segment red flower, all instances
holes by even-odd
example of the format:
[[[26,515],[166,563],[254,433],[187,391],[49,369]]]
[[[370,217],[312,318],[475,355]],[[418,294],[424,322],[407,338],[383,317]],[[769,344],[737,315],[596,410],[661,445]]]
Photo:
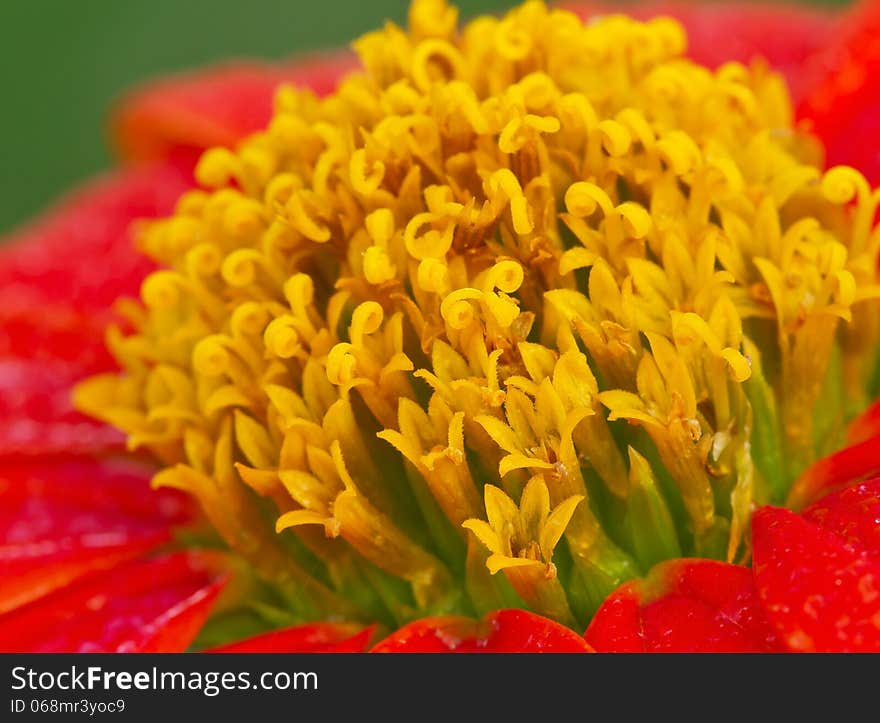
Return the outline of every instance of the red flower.
[[[270,122],[273,91],[280,82],[295,82],[328,93],[353,62],[349,55],[331,55],[283,64],[227,67],[158,82],[131,95],[114,115],[114,137],[123,168],[85,186],[4,243],[0,253],[0,651],[182,651],[199,639],[216,652],[295,650],[314,652],[495,652],[880,650],[880,412],[870,408],[850,428],[850,447],[819,460],[800,476],[787,503],[802,513],[765,505],[751,517],[751,567],[689,557],[660,563],[644,578],[623,583],[600,606],[584,636],[551,620],[521,609],[499,609],[479,619],[432,615],[392,632],[380,625],[317,622],[248,635],[265,627],[242,624],[241,641],[212,646],[206,619],[221,619],[255,582],[224,555],[198,548],[209,533],[189,498],[172,490],[148,490],[155,463],[148,455],[128,451],[122,434],[75,411],[70,396],[75,382],[116,367],[103,342],[107,326],[129,324],[119,297],[135,296],[153,264],[131,249],[137,221],[168,215],[183,191],[192,186],[192,167],[204,149],[232,145]],[[758,53],[786,75],[796,96],[800,120],[814,130],[827,149],[830,163],[852,164],[876,180],[880,175],[880,157],[868,139],[878,137],[873,80],[880,58],[871,39],[880,17],[876,4],[866,4],[847,16],[793,6],[665,4],[633,6],[635,14],[650,18],[661,11],[679,17],[691,35],[690,55],[712,68],[727,60],[748,61]],[[662,528],[670,513],[649,506],[652,521]],[[547,580],[558,574],[550,559],[517,558],[546,564]],[[609,5],[578,4],[581,15]],[[522,578],[522,590],[534,592],[535,578]]]

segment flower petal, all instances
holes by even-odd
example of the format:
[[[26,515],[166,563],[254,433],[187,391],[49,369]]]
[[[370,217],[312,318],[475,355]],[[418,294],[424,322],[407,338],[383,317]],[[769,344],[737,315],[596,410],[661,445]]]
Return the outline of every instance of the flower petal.
[[[113,121],[116,145],[123,158],[138,160],[186,156],[194,159],[199,151],[215,146],[230,147],[249,134],[265,127],[270,119],[274,92],[281,83],[288,83],[309,87],[322,95],[333,89],[341,76],[354,66],[354,58],[346,52],[306,57],[281,64],[252,63],[222,66],[163,79],[145,85],[123,100]]]
[[[641,617],[641,602],[637,581],[630,581],[620,586],[606,598],[593,618],[584,637],[598,652],[618,652],[625,653],[648,652]]]
[[[808,468],[794,484],[791,489],[786,503],[788,507],[798,510],[829,492],[860,479],[880,475],[880,434],[840,450],[817,461]]]
[[[860,443],[876,436],[880,436],[880,401],[872,404],[855,419],[850,424],[847,430],[847,444],[852,445]]]
[[[98,577],[92,577],[26,606],[0,616],[0,649],[9,652],[178,652],[186,649],[204,622],[222,586],[222,581],[214,571],[215,559],[193,553],[177,553],[152,560],[135,562],[115,569]]]
[[[754,572],[759,594],[766,614],[789,648],[794,651],[854,652],[880,651],[880,559],[871,555],[860,545],[850,544],[835,532],[821,527],[786,509],[766,507],[757,511],[752,519]]]
[[[60,303],[84,313],[97,312],[102,323],[106,323],[108,308],[119,296],[137,294],[142,278],[153,267],[147,258],[135,252],[131,228],[133,220],[153,217],[170,212],[179,196],[189,186],[188,173],[171,164],[158,164],[128,171],[112,173],[88,183],[49,210],[45,215],[11,235],[0,239],[0,308],[11,306],[16,309],[34,308],[45,303]],[[74,346],[66,356],[73,356]]]
[[[34,458],[50,455],[65,455],[92,454],[122,450],[124,446],[124,436],[116,429],[85,419],[81,421],[41,423],[28,419],[0,419],[0,456]]]
[[[99,463],[91,460],[13,461],[7,459],[0,462],[0,614],[48,594],[84,576],[108,569],[144,553],[169,539],[170,524],[183,522],[192,516],[192,506],[188,499],[171,491],[152,492],[149,487],[150,470],[136,463],[106,461]]]
[[[480,621],[454,616],[425,618],[405,626],[376,645],[371,652],[488,652],[492,653],[515,652],[593,652],[581,637],[565,626],[524,610],[508,609],[490,613]]]
[[[206,651],[214,653],[260,653],[279,652],[302,653],[351,653],[366,652],[375,629],[351,623],[336,623],[327,622],[308,624],[270,632]]]
[[[63,302],[47,304],[31,303],[24,292],[17,297],[6,293],[5,303],[0,306],[0,359],[10,357],[57,365],[59,361],[77,377],[112,369],[116,366],[104,343],[104,329],[110,317],[108,313],[86,313],[78,311]]]
[[[10,359],[0,359],[0,459],[11,455],[33,457],[56,454],[96,453],[124,449],[124,435],[117,430],[87,418],[73,409],[69,392],[74,381],[83,374],[78,362]]]
[[[150,529],[183,523],[192,518],[193,508],[189,498],[173,491],[155,491],[150,488],[149,481],[154,469],[135,460],[95,460],[87,458],[61,458],[37,461],[19,461],[4,459],[0,462],[0,544],[39,540],[50,534],[128,530],[145,528]]]
[[[0,547],[0,613],[7,612],[69,585],[74,581],[92,574],[112,569],[124,562],[141,556],[168,539],[167,531],[158,530],[153,533],[115,534],[84,534],[70,540],[64,539]]]
[[[873,184],[880,180],[880,153],[875,142],[868,140],[877,138],[880,128],[880,49],[876,41],[880,28],[880,3],[872,0],[858,3],[844,18],[837,31],[827,36],[836,40],[810,63],[811,82],[797,110],[798,114],[823,141],[827,151],[826,166],[845,164],[858,168]]]
[[[122,448],[124,436],[73,411],[69,396],[72,384],[83,376],[115,367],[103,344],[103,328],[114,318],[109,306],[120,294],[135,294],[152,263],[133,250],[132,221],[168,212],[187,185],[183,171],[171,165],[158,165],[110,175],[88,184],[55,207],[50,213],[9,237],[0,240],[0,444],[0,456],[93,453]]]
[[[864,548],[871,553],[880,555],[880,496],[880,477],[851,485],[839,491],[826,496],[805,510],[802,515],[808,520],[842,537],[847,543]]]
[[[778,650],[775,635],[763,615],[749,569],[717,561],[698,559],[677,559],[656,565],[645,579],[627,582],[610,595],[599,609],[585,634],[586,641],[600,652],[758,652]]]

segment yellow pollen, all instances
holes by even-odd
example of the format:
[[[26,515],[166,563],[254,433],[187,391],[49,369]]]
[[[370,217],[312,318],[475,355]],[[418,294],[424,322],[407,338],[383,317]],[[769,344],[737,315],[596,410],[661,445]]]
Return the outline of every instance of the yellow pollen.
[[[233,148],[207,150],[194,171],[202,189],[185,193],[172,216],[144,227],[139,246],[162,267],[144,281],[133,333],[110,332],[110,343],[123,372],[87,380],[75,392],[78,407],[119,427],[163,465],[155,483],[184,489],[196,497],[221,536],[304,620],[340,616],[402,621],[431,612],[469,612],[523,604],[580,629],[610,589],[667,555],[690,554],[742,560],[750,511],[756,502],[779,500],[810,459],[837,443],[833,432],[864,403],[880,334],[877,211],[879,196],[853,168],[821,169],[815,143],[795,128],[784,82],[760,62],[708,70],[683,57],[686,39],[680,24],[665,18],[643,23],[615,14],[588,22],[533,0],[499,18],[483,17],[458,28],[457,11],[442,0],[415,0],[406,30],[391,24],[354,44],[363,65],[325,99],[291,87],[279,88],[270,125]]]

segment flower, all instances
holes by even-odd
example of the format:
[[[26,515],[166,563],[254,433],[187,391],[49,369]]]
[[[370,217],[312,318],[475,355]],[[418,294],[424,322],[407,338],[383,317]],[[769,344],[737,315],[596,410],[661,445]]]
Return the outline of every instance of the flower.
[[[639,22],[621,15],[575,15],[530,1],[501,18],[480,18],[458,29],[456,10],[439,0],[416,0],[406,30],[389,25],[355,43],[361,69],[338,80],[354,64],[339,57],[289,67],[224,69],[206,79],[159,85],[134,98],[117,116],[117,144],[132,166],[74,197],[0,257],[0,323],[10,340],[1,364],[3,547],[0,547],[0,649],[174,650],[815,650],[876,649],[876,407],[857,417],[876,393],[879,196],[860,172],[843,164],[824,169],[813,128],[838,161],[861,165],[856,149],[835,140],[819,107],[845,89],[849,123],[860,91],[842,83],[854,64],[874,62],[855,19],[836,20],[844,52],[818,47],[827,18],[810,10],[783,45],[769,31],[777,11],[755,8],[746,32],[723,54],[715,30],[698,34],[693,53],[713,70],[686,58],[683,26],[665,16]],[[785,81],[764,62],[751,60],[761,50],[793,81],[801,120],[796,124]],[[678,9],[688,27],[714,22],[706,10]],[[322,96],[280,82],[312,79]]]
[[[557,570],[552,560],[555,549],[570,522],[578,504],[584,500],[584,496],[574,495],[564,500],[551,510],[549,489],[542,475],[537,475],[529,480],[523,490],[519,506],[501,489],[488,483],[484,488],[486,513],[489,521],[471,519],[464,522],[463,526],[474,534],[492,554],[486,559],[486,565],[492,575],[504,569],[510,583],[529,607],[559,621],[574,626],[575,620],[568,604],[565,592],[557,577]]]

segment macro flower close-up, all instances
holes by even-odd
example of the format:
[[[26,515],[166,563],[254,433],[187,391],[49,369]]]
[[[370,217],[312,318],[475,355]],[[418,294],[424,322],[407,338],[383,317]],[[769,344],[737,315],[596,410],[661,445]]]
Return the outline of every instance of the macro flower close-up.
[[[720,2],[526,2],[499,14],[464,17],[446,0],[412,0],[405,23],[384,22],[343,49],[270,62],[232,62],[149,81],[125,93],[109,114],[116,168],[82,184],[0,241],[0,652],[880,652],[880,147],[880,2],[844,6]]]

